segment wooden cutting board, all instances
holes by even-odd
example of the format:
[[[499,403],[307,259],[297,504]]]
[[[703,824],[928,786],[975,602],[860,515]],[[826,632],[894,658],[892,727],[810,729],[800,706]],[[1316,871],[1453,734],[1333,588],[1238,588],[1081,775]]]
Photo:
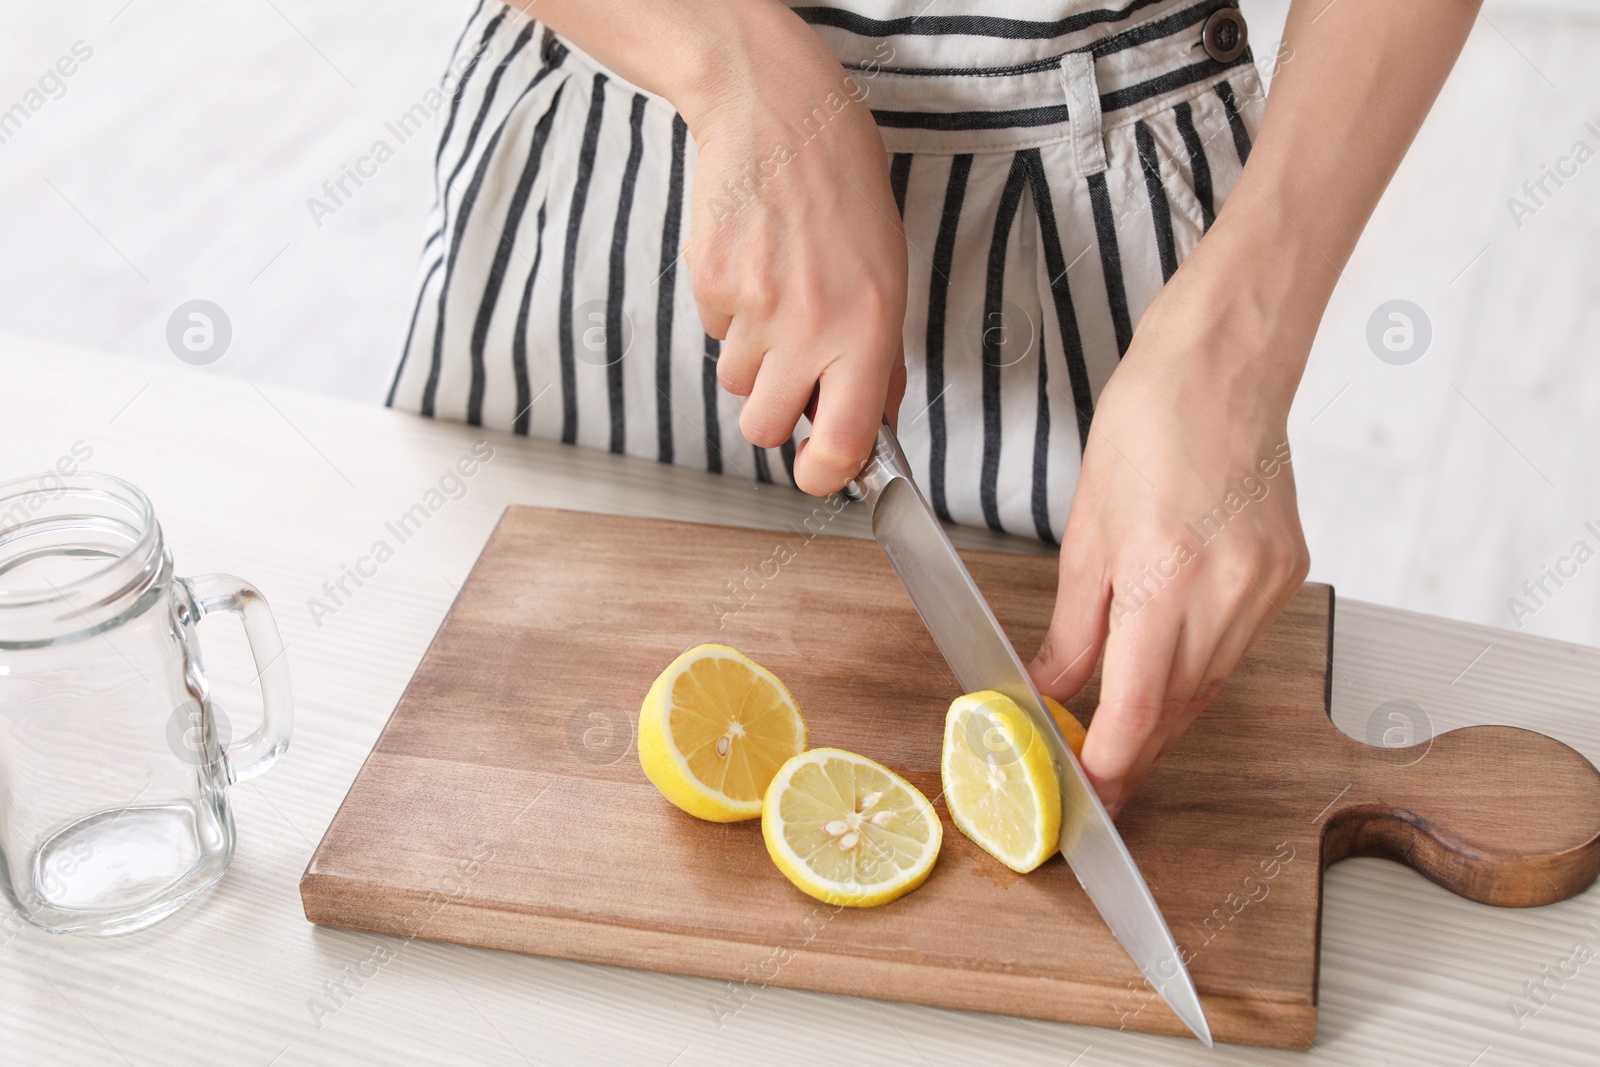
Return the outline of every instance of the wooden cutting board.
[[[721,979],[708,995],[710,1012],[725,1023],[768,984],[1177,1035],[1186,1033],[1115,942],[1059,856],[1028,877],[1010,873],[947,824],[942,854],[924,887],[883,909],[835,909],[799,893],[768,860],[757,823],[702,823],[666,803],[643,776],[633,744],[637,708],[656,673],[687,647],[710,640],[736,646],[785,679],[809,720],[812,744],[841,747],[879,759],[936,798],[943,713],[959,689],[875,543],[810,535],[828,521],[824,507],[802,528],[785,534],[517,507],[507,509],[300,881],[306,917],[317,923]],[[1600,773],[1574,750],[1536,733],[1494,726],[1456,730],[1409,749],[1373,747],[1340,733],[1327,718],[1333,599],[1330,587],[1308,584],[1245,658],[1212,707],[1153,771],[1118,823],[1183,950],[1218,1041],[1309,1048],[1315,1031],[1321,878],[1324,867],[1348,855],[1382,855],[1409,864],[1453,891],[1490,904],[1525,907],[1560,900],[1587,887],[1600,868]],[[1054,559],[966,552],[974,576],[1025,657],[1042,640],[1056,587]],[[1374,718],[1390,744],[1406,740],[1403,704]],[[1098,678],[1071,705],[1083,717],[1094,708]]]

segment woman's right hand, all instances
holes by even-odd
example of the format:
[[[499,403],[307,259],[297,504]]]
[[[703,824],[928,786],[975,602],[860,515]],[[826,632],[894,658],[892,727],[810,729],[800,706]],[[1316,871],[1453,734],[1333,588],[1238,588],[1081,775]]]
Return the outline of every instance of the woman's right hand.
[[[700,316],[708,335],[723,340],[717,376],[727,390],[746,399],[739,425],[746,438],[759,447],[777,447],[790,438],[802,413],[811,414],[812,430],[795,459],[797,486],[816,495],[836,491],[857,474],[871,452],[880,421],[895,415],[904,389],[903,323],[906,303],[907,247],[889,180],[885,148],[866,102],[868,82],[845,72],[811,29],[781,4],[761,2],[724,69],[679,106],[699,148],[686,259]]]
[[[818,495],[839,490],[867,461],[882,418],[894,419],[905,384],[902,336],[907,281],[907,247],[889,181],[885,147],[866,102],[868,81],[848,74],[809,26],[778,0],[512,0],[623,78],[668,100],[681,113],[698,148],[689,239],[684,252],[700,317],[708,334],[722,341],[717,376],[729,391],[747,398],[739,424],[747,439],[761,447],[778,447],[790,438],[802,413],[811,415],[811,434],[798,451],[794,471],[799,488]]]

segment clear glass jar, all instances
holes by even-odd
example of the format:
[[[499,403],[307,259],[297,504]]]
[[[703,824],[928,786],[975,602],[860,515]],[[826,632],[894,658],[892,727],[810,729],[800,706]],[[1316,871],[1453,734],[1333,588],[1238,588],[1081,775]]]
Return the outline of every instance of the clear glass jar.
[[[118,933],[138,929],[165,917],[216,882],[231,861],[235,837],[226,787],[267,770],[286,751],[293,721],[285,651],[267,605],[253,585],[223,574],[178,579],[148,498],[128,482],[101,474],[48,474],[0,483],[0,850],[5,892],[24,918],[52,932]],[[265,711],[259,728],[235,743],[219,735],[217,714],[209,697],[195,631],[200,618],[222,610],[241,616],[258,671]]]

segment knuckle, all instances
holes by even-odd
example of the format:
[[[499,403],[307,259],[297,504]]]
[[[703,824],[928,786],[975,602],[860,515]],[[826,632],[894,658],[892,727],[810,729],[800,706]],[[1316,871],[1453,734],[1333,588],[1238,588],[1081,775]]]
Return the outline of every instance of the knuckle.
[[[873,285],[863,287],[853,295],[854,310],[860,321],[878,326],[887,318],[888,302],[880,287]]]
[[[1304,542],[1276,542],[1266,550],[1261,568],[1264,580],[1272,586],[1275,593],[1279,591],[1291,591],[1299,586],[1309,572],[1310,558]]]
[[[770,317],[778,305],[783,288],[766,268],[756,268],[743,271],[737,286],[736,299],[740,312],[762,318]]]
[[[851,430],[837,428],[813,433],[808,453],[818,465],[827,470],[835,472],[842,471],[852,475],[860,469],[870,452],[873,438]]]
[[[865,322],[869,322],[896,335],[900,334],[905,298],[903,291],[894,289],[879,282],[874,281],[860,287],[855,294],[855,309]]]
[[[1311,565],[1311,556],[1307,547],[1302,542],[1297,548],[1294,555],[1292,574],[1294,584],[1298,585],[1304,581],[1310,573]]]
[[[1033,669],[1037,683],[1052,696],[1060,697],[1081,688],[1087,675],[1096,664],[1088,654],[1092,645],[1086,639],[1072,636],[1069,630],[1074,627],[1070,620],[1057,618],[1047,633],[1035,657]]]
[[[1053,668],[1057,666],[1060,659],[1060,650],[1063,646],[1063,637],[1059,630],[1060,622],[1053,620],[1050,628],[1047,632],[1036,655],[1037,662],[1047,668]]]
[[[1205,708],[1216,698],[1226,681],[1226,676],[1218,675],[1205,678],[1199,685],[1189,702],[1187,710],[1197,710]]]
[[[827,284],[822,278],[811,275],[803,275],[792,280],[783,288],[786,310],[792,310],[797,320],[820,332],[821,326],[827,322],[831,303]]]
[[[1263,583],[1269,581],[1273,570],[1270,552],[1262,545],[1253,543],[1246,545],[1233,545],[1227,550],[1218,553],[1210,563],[1210,568],[1222,587],[1242,597],[1261,589]]]
[[[1240,563],[1235,577],[1241,576],[1246,583],[1241,587],[1246,590],[1254,589],[1270,595],[1287,575],[1288,555],[1272,547],[1262,547],[1253,552],[1248,560]]]
[[[1121,732],[1137,737],[1148,737],[1157,731],[1163,719],[1163,708],[1159,702],[1146,699],[1114,701],[1105,709],[1118,724]]]
[[[698,299],[710,306],[722,310],[730,308],[734,301],[734,275],[723,258],[711,252],[702,252],[689,265],[689,269],[693,290]]]
[[[730,359],[725,355],[717,361],[717,377],[723,388],[733,395],[748,396],[753,388],[755,376],[755,368],[738,359]]]
[[[782,417],[777,413],[763,406],[747,404],[740,415],[740,428],[746,439],[756,446],[766,448],[778,447],[788,440],[793,427],[784,427]]]

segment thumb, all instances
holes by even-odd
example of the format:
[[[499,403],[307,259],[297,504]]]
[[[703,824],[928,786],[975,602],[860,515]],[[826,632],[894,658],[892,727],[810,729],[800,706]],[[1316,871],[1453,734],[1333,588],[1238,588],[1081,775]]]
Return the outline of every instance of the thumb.
[[[890,383],[890,371],[886,365],[838,361],[825,370],[820,377],[817,406],[806,448],[795,455],[794,483],[805,492],[820,496],[835,492],[857,475],[871,454],[883,416]]]
[[[1041,693],[1063,701],[1077,694],[1093,674],[1106,639],[1111,589],[1099,567],[1086,567],[1076,561],[1083,557],[1068,538],[1062,546],[1057,598],[1046,637],[1028,669]]]

